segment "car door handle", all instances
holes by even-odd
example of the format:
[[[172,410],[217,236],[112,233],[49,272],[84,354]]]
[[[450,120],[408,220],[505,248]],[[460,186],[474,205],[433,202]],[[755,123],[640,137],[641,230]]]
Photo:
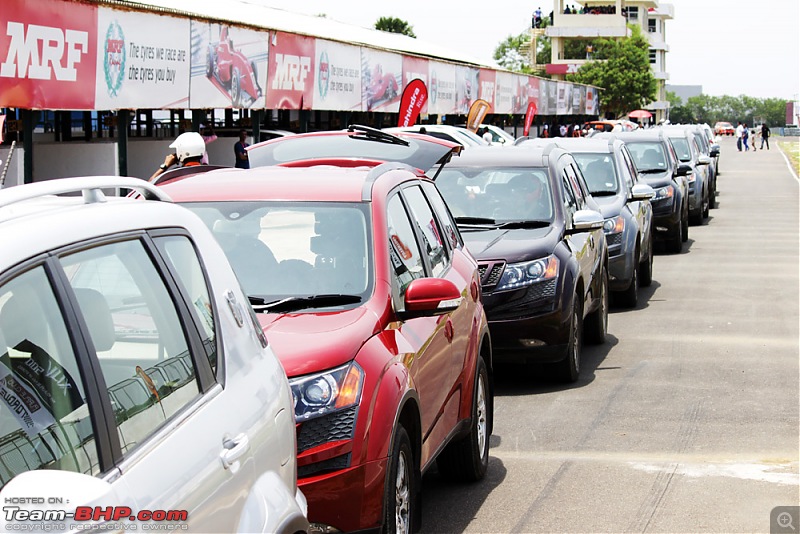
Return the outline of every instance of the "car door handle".
[[[242,433],[233,438],[227,438],[223,440],[224,449],[220,455],[224,468],[228,469],[249,450],[249,439],[247,435]]]

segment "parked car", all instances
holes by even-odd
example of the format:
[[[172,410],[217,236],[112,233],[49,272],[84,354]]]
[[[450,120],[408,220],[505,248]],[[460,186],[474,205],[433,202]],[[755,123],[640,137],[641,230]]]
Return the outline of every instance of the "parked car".
[[[609,134],[601,133],[594,137],[598,139],[607,139],[611,136],[624,141],[641,179],[655,190],[656,195],[651,201],[656,240],[664,241],[669,252],[678,253],[682,251],[683,245],[688,239],[688,191],[689,187],[687,177],[692,171],[690,166],[680,164],[672,146],[666,139],[662,130],[657,128]]]
[[[176,530],[227,532],[304,532],[308,527],[305,498],[296,483],[296,447],[289,382],[248,305],[235,275],[213,235],[196,215],[175,205],[157,187],[137,179],[98,177],[58,179],[0,190],[0,355],[0,444],[0,500],[15,503],[24,511],[48,509],[72,511],[79,507],[110,506],[143,522],[152,510],[168,513]],[[101,528],[108,525],[74,519],[66,525],[55,516],[28,524],[5,511],[0,520],[0,531],[10,532],[32,527],[41,531]],[[105,197],[104,190],[134,188],[150,200]],[[60,193],[79,193],[83,196],[55,197]]]
[[[582,171],[590,193],[598,204],[603,217],[609,257],[609,286],[615,301],[627,307],[635,307],[638,301],[638,288],[651,285],[653,264],[652,209],[649,200],[655,196],[655,191],[638,177],[632,158],[623,142],[619,140],[598,140],[578,138],[561,139],[533,139],[520,142],[524,146],[530,144],[541,146],[552,143],[572,154]]]
[[[250,60],[240,51],[234,48],[233,42],[229,35],[229,30],[227,26],[222,26],[219,41],[210,43],[208,47],[206,63],[206,75],[209,79],[214,78],[229,92],[233,108],[249,107],[257,99],[261,97],[263,92],[258,82],[257,70],[254,62]]]
[[[513,144],[515,140],[514,136],[513,136],[501,127],[491,124],[485,124],[481,123],[478,129],[478,133],[483,129],[489,132],[492,137],[491,144],[496,144],[500,145],[505,144]],[[466,125],[461,123],[458,127],[466,129]]]
[[[735,135],[735,127],[729,122],[724,122],[720,121],[715,123],[714,130],[715,135],[727,135],[731,136]]]
[[[483,296],[496,359],[521,362],[552,362],[559,377],[568,382],[578,381],[581,364],[581,347],[584,334],[589,342],[602,343],[606,336],[608,305],[608,255],[602,217],[588,192],[578,165],[570,154],[552,144],[545,148],[514,146],[477,147],[466,151],[438,172],[436,183],[452,210],[469,250],[478,260]]]
[[[703,155],[709,158],[709,162],[707,170],[708,178],[709,208],[713,209],[717,207],[716,202],[719,150],[719,145],[715,145],[712,139],[702,125],[695,124],[685,126],[686,129],[692,133],[694,137],[701,155]]]
[[[219,170],[163,183],[164,191],[200,216],[212,229],[233,264],[267,337],[282,361],[292,386],[297,424],[299,485],[309,500],[309,519],[318,530],[355,531],[384,528],[386,532],[407,532],[418,523],[421,477],[436,461],[440,474],[458,480],[481,480],[487,469],[493,405],[491,341],[481,298],[477,263],[465,248],[457,228],[434,184],[421,171],[461,150],[459,145],[419,134],[392,135],[370,128],[354,126],[347,130],[289,136],[255,145],[248,151],[252,169]]]
[[[393,134],[401,132],[411,132],[424,134],[455,143],[459,144],[465,148],[470,148],[478,146],[486,146],[489,144],[476,134],[469,130],[455,126],[433,124],[435,125],[419,125],[408,127],[398,127],[386,128],[382,130]]]
[[[679,126],[664,128],[665,135],[672,146],[680,162],[691,167],[691,171],[687,176],[689,187],[689,219],[691,224],[699,225],[709,216],[710,200],[710,189],[709,166],[711,159],[701,153],[695,136],[691,129]]]

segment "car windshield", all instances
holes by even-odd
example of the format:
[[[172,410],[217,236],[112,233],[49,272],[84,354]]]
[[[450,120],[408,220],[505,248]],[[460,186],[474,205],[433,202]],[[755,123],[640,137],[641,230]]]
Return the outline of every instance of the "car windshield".
[[[460,168],[446,167],[437,178],[436,183],[454,216],[462,221],[475,220],[483,220],[487,223],[501,225],[513,221],[544,221],[549,222],[553,220],[553,205],[547,170],[540,168]]]
[[[620,188],[617,177],[616,167],[612,155],[607,153],[572,153],[583,173],[591,195],[605,195],[614,194],[618,192]]]
[[[663,171],[667,169],[666,156],[664,152],[664,148],[660,142],[637,142],[629,141],[627,145],[639,172],[644,172]]]
[[[690,147],[687,138],[670,138],[670,142],[672,145],[678,157],[681,162],[688,162],[692,160]]]
[[[266,305],[291,297],[316,297],[304,300],[308,305],[299,308],[326,308],[347,305],[351,306],[367,298],[372,288],[372,262],[369,217],[366,203],[278,202],[208,202],[183,204],[201,217],[212,231],[228,257],[246,294],[256,303]]]

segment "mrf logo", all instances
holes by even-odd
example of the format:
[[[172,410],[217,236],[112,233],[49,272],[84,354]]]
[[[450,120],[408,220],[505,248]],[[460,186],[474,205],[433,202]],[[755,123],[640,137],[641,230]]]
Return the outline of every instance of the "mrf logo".
[[[310,71],[311,65],[311,58],[306,56],[301,56],[285,54],[276,54],[276,70],[272,85],[272,89],[281,90],[290,90],[305,91],[305,81]]]
[[[330,68],[328,56],[326,51],[323,51],[320,56],[318,67],[318,87],[319,93],[322,98],[325,98],[328,92],[330,76]]]
[[[124,79],[126,58],[125,39],[122,28],[116,20],[109,25],[106,35],[104,50],[104,65],[105,79],[109,96],[113,97],[117,96],[120,90]]]
[[[8,21],[6,30],[6,34],[10,39],[7,57],[0,67],[0,77],[43,80],[53,80],[74,82],[78,79],[76,66],[81,60],[83,55],[88,53],[89,32],[30,24],[26,26],[22,23]]]

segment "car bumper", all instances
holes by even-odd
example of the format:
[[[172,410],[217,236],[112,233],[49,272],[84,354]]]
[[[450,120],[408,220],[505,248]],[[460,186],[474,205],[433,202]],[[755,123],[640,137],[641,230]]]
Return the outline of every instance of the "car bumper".
[[[311,532],[321,525],[331,526],[343,532],[377,529],[381,526],[383,511],[383,501],[386,471],[388,464],[388,457],[379,460],[321,475],[298,479],[298,485],[308,501],[308,518],[312,526]]]
[[[682,216],[680,208],[680,203],[677,198],[670,203],[657,203],[653,205],[653,211],[652,224],[654,236],[659,239],[665,238],[669,239],[676,226],[680,223]]]
[[[567,343],[569,338],[570,320],[570,315],[557,308],[546,313],[514,319],[498,320],[489,319],[489,327],[492,340],[493,357],[494,361],[526,362],[531,361],[558,361],[564,358]]]
[[[630,285],[633,274],[633,270],[636,266],[633,256],[633,252],[620,247],[617,255],[611,255],[611,248],[609,248],[608,273],[609,275],[609,289],[612,291],[622,291],[627,289]]]

